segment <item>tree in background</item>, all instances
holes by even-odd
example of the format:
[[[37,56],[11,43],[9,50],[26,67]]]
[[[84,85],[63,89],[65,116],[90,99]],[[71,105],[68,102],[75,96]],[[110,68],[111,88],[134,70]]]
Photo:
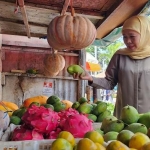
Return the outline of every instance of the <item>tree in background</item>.
[[[102,49],[101,47],[97,47],[97,54],[98,52],[97,58],[99,62],[102,66],[105,64],[107,66],[114,53],[120,48],[124,45],[122,40],[118,39],[120,40],[118,40]],[[92,54],[94,57],[95,55],[95,47],[94,45],[90,45],[90,46],[86,48],[86,52],[88,52]]]

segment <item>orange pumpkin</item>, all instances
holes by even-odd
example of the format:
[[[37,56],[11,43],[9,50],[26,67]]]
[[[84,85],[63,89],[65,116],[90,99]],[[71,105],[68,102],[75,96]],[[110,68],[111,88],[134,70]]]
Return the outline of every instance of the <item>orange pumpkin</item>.
[[[55,53],[56,54],[51,54],[47,55],[47,57],[44,61],[44,75],[49,76],[56,76],[61,70],[62,72],[62,70],[65,66],[65,61],[64,57],[59,54]]]
[[[65,110],[67,110],[67,109],[72,107],[73,103],[71,101],[67,100],[62,100],[62,104],[63,102],[66,106]]]
[[[64,15],[62,16],[58,16],[53,19],[50,23],[48,27],[47,34],[47,38],[49,45],[55,49],[59,50],[66,49],[71,49],[78,50],[86,47],[93,43],[96,37],[96,29],[94,25],[88,18],[79,16]]]
[[[46,102],[48,98],[49,97],[42,95],[38,95],[40,96],[37,96],[25,99],[23,103],[24,108],[25,107],[29,107],[29,105],[33,102],[38,102],[40,104],[46,104]]]

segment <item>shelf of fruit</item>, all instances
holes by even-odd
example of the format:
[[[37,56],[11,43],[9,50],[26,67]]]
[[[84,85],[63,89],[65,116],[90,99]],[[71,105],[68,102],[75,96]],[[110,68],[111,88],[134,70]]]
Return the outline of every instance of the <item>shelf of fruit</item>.
[[[141,114],[132,106],[126,106],[122,109],[122,113],[120,114],[120,118],[117,118],[109,111],[106,103],[102,101],[98,101],[94,103],[89,103],[85,97],[82,97],[77,101],[73,103],[68,100],[61,100],[58,96],[54,95],[49,97],[41,95],[39,96],[33,97],[26,99],[21,107],[19,107],[15,104],[10,102],[4,101],[0,101],[0,110],[1,122],[0,127],[4,133],[1,138],[0,145],[5,149],[10,147],[17,148],[16,150],[42,150],[46,149],[55,150],[62,150],[62,148],[68,150],[81,150],[85,149],[90,150],[119,150],[120,147],[123,150],[145,150],[150,149],[150,114],[149,112]]]

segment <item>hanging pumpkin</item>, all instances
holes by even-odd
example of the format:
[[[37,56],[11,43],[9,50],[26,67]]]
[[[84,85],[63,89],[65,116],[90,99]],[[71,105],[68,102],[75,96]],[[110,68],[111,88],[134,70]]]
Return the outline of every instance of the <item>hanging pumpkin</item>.
[[[66,49],[71,50],[79,50],[88,46],[91,44],[92,44],[96,37],[97,31],[96,33],[96,29],[94,25],[88,18],[79,16],[74,16],[74,13],[71,14],[73,15],[64,15],[55,17],[50,23],[48,27],[47,34],[47,38],[49,45],[55,49],[60,50]]]
[[[65,66],[65,60],[63,56],[59,54],[58,55],[55,51],[55,53],[47,55],[46,59],[44,61],[44,75],[48,76],[52,76],[52,77],[57,75],[60,71],[62,71]]]

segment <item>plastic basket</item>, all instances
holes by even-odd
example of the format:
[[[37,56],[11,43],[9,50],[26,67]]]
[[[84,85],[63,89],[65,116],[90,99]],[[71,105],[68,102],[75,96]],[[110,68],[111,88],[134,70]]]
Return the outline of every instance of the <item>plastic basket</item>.
[[[9,141],[10,136],[13,130],[15,129],[16,125],[12,124],[10,124],[10,125],[2,136],[0,143],[0,150],[50,150],[50,147],[52,143],[55,139],[43,140],[34,140],[18,141]],[[95,129],[100,128],[101,124],[102,123],[93,123],[93,128]],[[76,144],[80,139],[82,138],[76,138]]]

